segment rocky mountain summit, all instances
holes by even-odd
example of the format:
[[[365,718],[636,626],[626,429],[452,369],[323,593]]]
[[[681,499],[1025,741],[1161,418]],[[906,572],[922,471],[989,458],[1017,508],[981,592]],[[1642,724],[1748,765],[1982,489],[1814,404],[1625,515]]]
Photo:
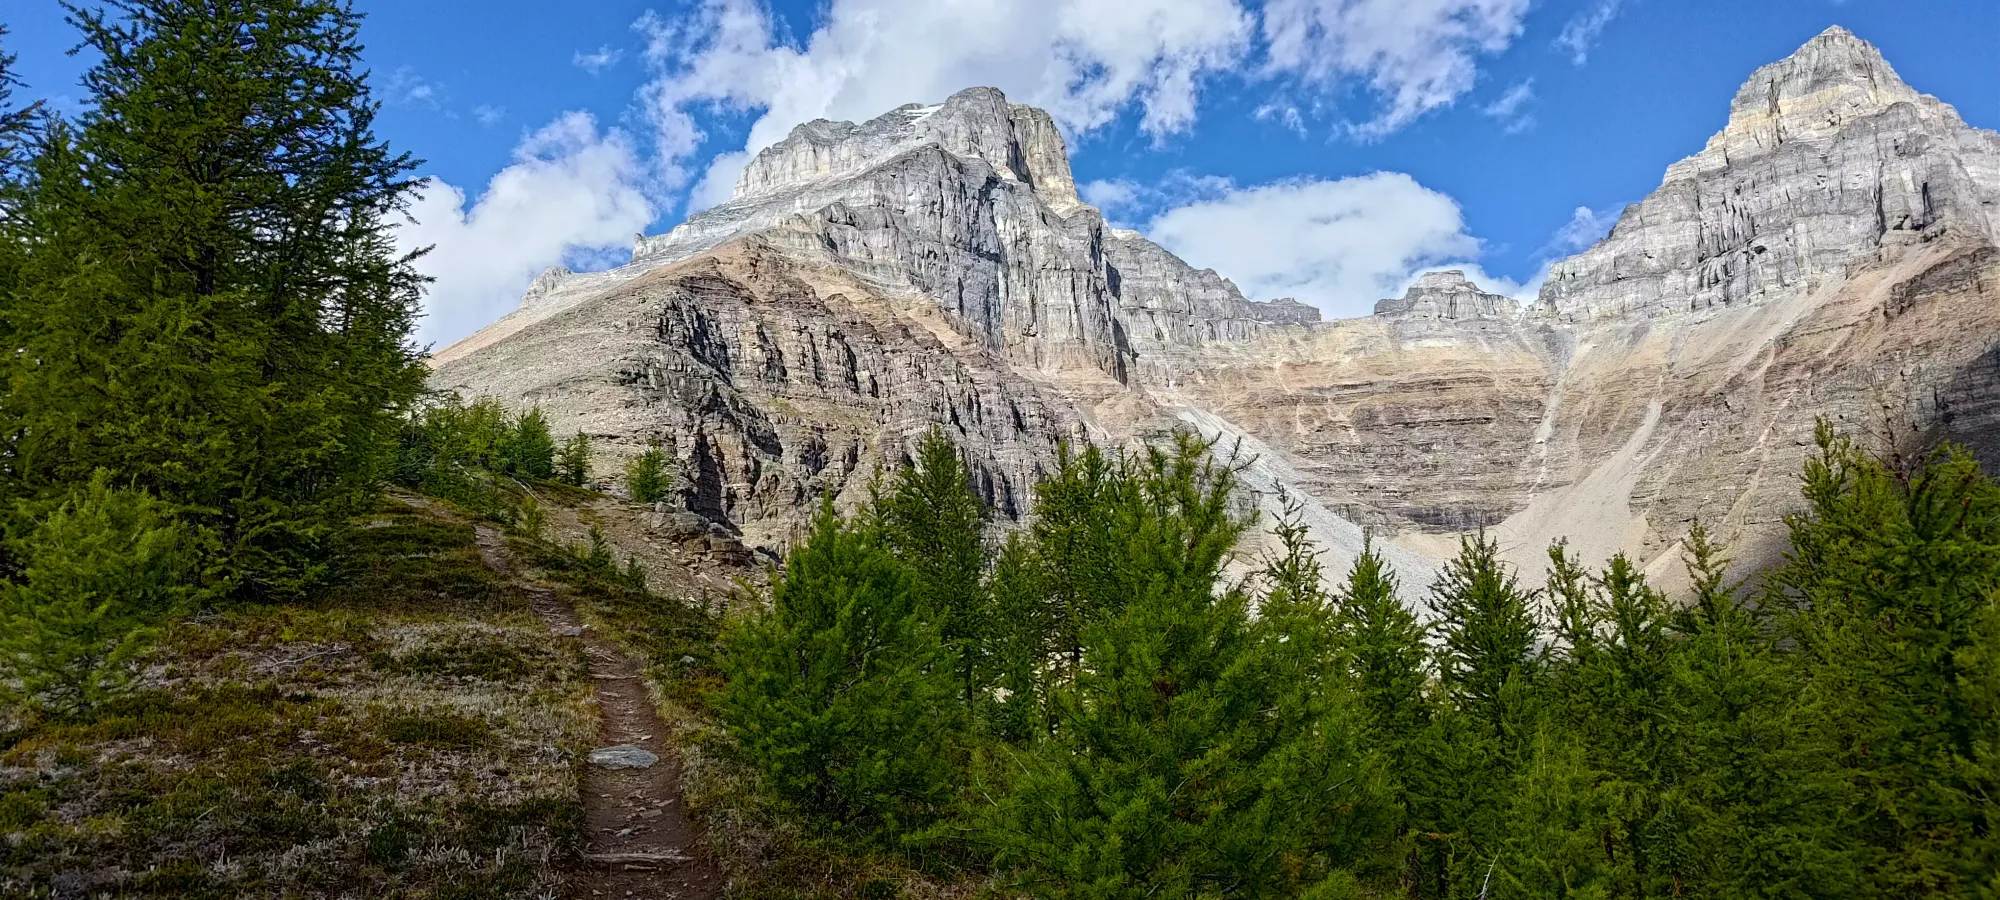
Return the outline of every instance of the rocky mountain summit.
[[[1462,270],[1445,270],[1426,273],[1410,286],[1403,297],[1378,301],[1374,309],[1375,315],[1407,318],[1415,320],[1446,320],[1455,321],[1478,320],[1511,321],[1520,318],[1520,304],[1511,298],[1485,292],[1467,278]]]
[[[1536,311],[1560,323],[1685,313],[1791,299],[1844,279],[1859,270],[1892,262],[1909,249],[1953,237],[1989,244],[2000,238],[2000,134],[1967,127],[1952,107],[1906,86],[1875,48],[1843,29],[1833,28],[1815,38],[1791,57],[1758,70],[1737,94],[1727,124],[1700,152],[1669,167],[1662,187],[1624,212],[1606,240],[1551,270]]]
[[[1968,128],[1950,107],[1905,85],[1871,45],[1835,28],[1752,77],[1735,100],[1727,126],[1587,251],[1555,265],[1538,298],[1525,308],[1452,272],[1431,272],[1366,318],[1326,322],[1295,301],[1251,302],[1221,274],[1194,268],[1079,201],[1060,137],[1047,115],[980,87],[860,123],[807,122],[747,165],[733,198],[661,236],[638,238],[631,263],[604,273],[545,273],[511,315],[434,357],[435,386],[544,407],[558,429],[582,428],[613,449],[604,466],[654,441],[673,450],[691,475],[684,505],[754,545],[783,548],[823,494],[858,503],[875,468],[898,461],[935,424],[958,442],[1002,521],[1032,515],[1032,485],[1064,438],[1147,442],[1177,427],[1198,429],[1240,455],[1254,503],[1271,513],[1296,503],[1337,571],[1374,530],[1415,597],[1463,531],[1488,527],[1532,573],[1549,541],[1564,536],[1587,559],[1634,552],[1660,576],[1676,571],[1677,542],[1696,518],[1730,539],[1743,566],[1769,558],[1818,414],[1890,450],[1953,436],[2000,460],[2000,134]]]

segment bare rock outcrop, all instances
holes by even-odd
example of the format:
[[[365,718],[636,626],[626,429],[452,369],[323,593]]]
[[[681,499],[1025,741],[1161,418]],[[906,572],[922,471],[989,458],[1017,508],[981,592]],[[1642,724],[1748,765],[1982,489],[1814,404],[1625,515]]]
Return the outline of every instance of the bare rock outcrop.
[[[1337,573],[1375,530],[1414,600],[1463,533],[1487,528],[1531,574],[1557,537],[1593,562],[1623,551],[1670,579],[1687,526],[1698,518],[1729,540],[1746,570],[1772,559],[1820,415],[1887,450],[1911,451],[1949,436],[2000,462],[2000,135],[1967,127],[1950,107],[1905,85],[1871,46],[1836,28],[1750,78],[1708,148],[1682,162],[1597,245],[1558,265],[1529,309],[1449,271],[1429,273],[1369,317],[1329,322],[1296,301],[1251,302],[1221,274],[1197,269],[1078,201],[1060,139],[1046,115],[979,88],[862,123],[810,122],[748,164],[732,199],[662,236],[639,238],[632,263],[605,273],[545,273],[516,312],[435,357],[434,385],[544,407],[558,429],[581,428],[612,448],[604,467],[654,441],[674,450],[690,478],[683,506],[750,544],[782,550],[825,494],[856,504],[876,467],[899,462],[926,428],[939,425],[960,447],[1001,520],[1030,516],[1033,485],[1064,438],[1143,442],[1190,427],[1243,454],[1249,503],[1274,513],[1297,501]]]
[[[1584,323],[1603,318],[1654,317],[1771,302],[1808,294],[1870,266],[1890,263],[1908,248],[1950,236],[1991,243],[2000,237],[2000,135],[1968,127],[1951,106],[1908,87],[1873,46],[1835,27],[1813,39],[1791,57],[1758,70],[1738,92],[1727,124],[1700,153],[1671,165],[1660,189],[1624,211],[1606,240],[1553,268],[1534,311],[1555,322]]]
[[[1376,303],[1374,315],[1397,317],[1413,320],[1479,320],[1510,321],[1520,318],[1520,304],[1511,298],[1486,292],[1466,278],[1462,270],[1445,270],[1424,273],[1406,292],[1402,298],[1384,299]]]

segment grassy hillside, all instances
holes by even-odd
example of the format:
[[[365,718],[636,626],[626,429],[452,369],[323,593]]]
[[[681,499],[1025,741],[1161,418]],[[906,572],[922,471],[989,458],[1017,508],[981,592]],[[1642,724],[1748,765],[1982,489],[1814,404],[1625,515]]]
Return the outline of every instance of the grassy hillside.
[[[580,653],[572,643],[552,641],[516,586],[482,566],[471,526],[388,499],[356,531],[343,586],[323,600],[304,605],[248,606],[174,623],[147,662],[143,689],[86,725],[14,719],[0,723],[0,894],[155,896],[323,896],[534,897],[557,889],[561,866],[579,843],[578,763],[595,730]]]

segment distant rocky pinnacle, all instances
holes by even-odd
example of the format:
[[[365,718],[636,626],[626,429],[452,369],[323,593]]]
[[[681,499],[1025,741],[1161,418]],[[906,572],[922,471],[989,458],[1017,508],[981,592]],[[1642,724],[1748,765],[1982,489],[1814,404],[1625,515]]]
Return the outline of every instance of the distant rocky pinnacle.
[[[1509,321],[1519,318],[1521,305],[1511,298],[1485,292],[1466,278],[1462,270],[1445,270],[1425,273],[1410,287],[1402,298],[1380,300],[1374,308],[1375,315],[1434,320],[1486,320]]]
[[[1033,516],[1033,488],[1064,439],[1137,444],[1193,428],[1239,462],[1251,507],[1303,520],[1338,574],[1372,533],[1415,599],[1465,532],[1484,527],[1534,577],[1556,537],[1590,562],[1628,552],[1671,588],[1685,529],[1698,519],[1726,538],[1745,570],[1772,558],[1818,415],[1873,443],[1909,449],[1949,436],[2000,462],[2000,135],[1968,127],[1950,107],[1905,85],[1871,45],[1837,28],[1751,76],[1732,104],[1728,125],[1586,251],[1559,263],[1527,309],[1450,271],[1428,273],[1368,317],[1327,322],[1297,301],[1251,302],[1221,274],[1193,268],[1138,233],[1113,228],[1078,198],[1060,135],[1047,114],[980,87],[860,123],[812,121],[756,155],[730,199],[660,236],[638,238],[630,264],[602,273],[545,272],[514,313],[434,357],[434,386],[544,408],[557,430],[581,429],[600,439],[600,474],[656,441],[680,458],[689,482],[675,504],[773,551],[794,541],[822,494],[858,505],[873,471],[903,461],[923,431],[938,426],[959,445],[1001,528]]]

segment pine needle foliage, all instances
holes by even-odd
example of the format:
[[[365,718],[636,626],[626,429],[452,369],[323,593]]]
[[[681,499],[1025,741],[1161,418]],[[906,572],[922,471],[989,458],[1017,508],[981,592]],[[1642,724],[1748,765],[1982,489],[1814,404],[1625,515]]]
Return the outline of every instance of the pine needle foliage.
[[[86,716],[130,684],[133,659],[146,648],[158,626],[183,609],[193,593],[188,584],[188,551],[182,530],[166,506],[141,492],[113,487],[108,473],[98,472],[37,525],[16,550],[27,565],[17,583],[0,583],[0,701],[23,704],[56,716]]]
[[[734,624],[724,638],[727,684],[718,705],[743,756],[757,767],[773,792],[818,825],[861,841],[893,837],[936,819],[950,794],[948,740],[962,721],[947,659],[934,625],[925,619],[914,581],[876,532],[844,523],[828,507],[822,510],[810,539],[791,553],[773,590],[770,610]]]
[[[952,657],[962,702],[968,715],[978,715],[985,704],[988,671],[995,662],[989,655],[990,638],[997,625],[985,579],[990,554],[984,535],[986,507],[972,487],[973,474],[942,430],[934,427],[920,441],[915,461],[900,468],[884,496],[875,501],[886,541],[910,574],[919,599]]]
[[[625,469],[626,483],[629,496],[635,503],[650,504],[664,499],[673,486],[673,476],[669,469],[665,452],[659,446],[651,446],[628,461]]]
[[[46,511],[100,468],[166,502],[194,531],[204,585],[246,596],[294,597],[325,582],[337,531],[373,494],[386,472],[399,410],[416,396],[424,373],[409,339],[423,281],[394,245],[393,224],[416,188],[411,157],[393,152],[372,133],[377,108],[359,61],[358,15],[342,1],[294,0],[255,3],[122,0],[103,9],[66,7],[95,63],[83,76],[86,108],[73,122],[54,123],[40,139],[22,200],[0,229],[21,253],[0,309],[7,344],[0,432],[10,444],[3,493]]]

